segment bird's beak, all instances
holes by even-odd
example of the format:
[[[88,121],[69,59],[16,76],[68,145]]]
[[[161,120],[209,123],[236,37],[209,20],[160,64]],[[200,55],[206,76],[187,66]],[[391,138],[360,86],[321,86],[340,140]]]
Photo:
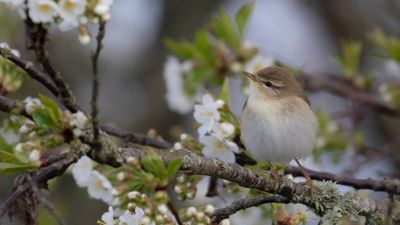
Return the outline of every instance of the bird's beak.
[[[251,73],[244,71],[241,72],[241,73],[249,78],[253,81],[257,81],[257,76]]]

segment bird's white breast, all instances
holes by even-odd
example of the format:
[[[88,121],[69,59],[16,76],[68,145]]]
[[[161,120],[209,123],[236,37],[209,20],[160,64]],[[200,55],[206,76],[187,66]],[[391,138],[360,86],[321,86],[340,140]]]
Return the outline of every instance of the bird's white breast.
[[[257,160],[269,160],[273,162],[283,163],[288,164],[293,158],[304,158],[311,154],[316,137],[318,126],[317,119],[307,103],[302,99],[298,97],[289,97],[276,100],[269,100],[250,96],[241,117],[242,140],[247,149],[252,153],[253,157]]]

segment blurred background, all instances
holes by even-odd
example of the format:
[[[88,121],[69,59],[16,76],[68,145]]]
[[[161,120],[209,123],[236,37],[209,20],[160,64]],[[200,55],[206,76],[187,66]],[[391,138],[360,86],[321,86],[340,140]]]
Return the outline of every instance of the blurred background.
[[[221,7],[231,12],[236,12],[246,1],[233,0],[227,1],[217,0],[190,1],[168,0],[118,0],[113,4],[111,12],[112,17],[107,26],[107,35],[105,39],[105,47],[100,59],[101,91],[99,97],[102,123],[113,124],[137,132],[146,133],[150,128],[154,128],[165,138],[172,141],[176,138],[173,134],[182,131],[196,135],[193,126],[194,122],[191,115],[182,116],[169,110],[165,101],[165,88],[162,72],[168,51],[163,44],[163,38],[168,37],[176,39],[191,39],[197,29],[203,26]],[[400,35],[400,0],[324,0],[258,0],[255,5],[255,10],[250,20],[245,38],[259,46],[263,53],[291,66],[299,67],[313,74],[341,74],[341,69],[332,56],[339,53],[341,41],[348,39],[365,40],[368,32],[378,25],[387,34]],[[84,47],[78,40],[77,31],[61,32],[55,26],[51,32],[49,50],[53,64],[62,74],[77,96],[79,103],[85,110],[89,111],[91,69],[90,64],[90,52],[94,47],[94,42]],[[68,175],[51,182],[51,195],[53,201],[60,211],[67,224],[93,224],[108,207],[101,202],[89,199],[85,189],[81,189],[76,186],[71,177]],[[23,24],[17,13],[0,5],[0,42],[8,42],[12,48],[20,50],[24,58],[32,59],[32,53],[25,51],[25,34]],[[361,125],[369,144],[378,147],[400,135],[400,122],[396,119],[378,116],[367,120]],[[381,179],[388,174],[398,173],[399,153],[389,159],[385,158],[364,165],[354,176]],[[374,70],[378,80],[400,80],[400,75],[388,70],[384,60],[365,54],[362,61],[362,71]],[[346,101],[325,93],[309,95],[314,109],[320,106],[333,113],[349,106]],[[322,155],[320,164],[308,159],[306,165],[313,168],[339,173],[352,164],[352,157],[343,157],[340,166],[333,164],[329,156]],[[49,94],[41,86],[32,81],[27,81],[21,90],[9,96],[16,99],[23,99],[26,95]],[[0,179],[0,201],[10,192],[13,177]],[[244,217],[236,216],[232,224],[258,224],[253,221],[259,215],[246,213]],[[239,109],[243,101],[241,97],[235,104]],[[366,40],[366,54],[370,48]],[[340,120],[344,127],[348,121]],[[92,26],[92,36],[97,30]],[[377,199],[386,195],[376,195]]]

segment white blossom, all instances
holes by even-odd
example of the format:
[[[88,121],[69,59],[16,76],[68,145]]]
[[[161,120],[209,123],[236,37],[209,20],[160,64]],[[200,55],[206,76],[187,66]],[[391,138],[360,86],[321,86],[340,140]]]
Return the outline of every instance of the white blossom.
[[[128,210],[124,212],[124,214],[119,217],[119,225],[137,225],[146,224],[150,224],[150,220],[149,223],[145,222],[144,212],[142,208],[136,207],[135,209],[135,213],[133,213],[129,211]]]
[[[207,213],[209,215],[213,214],[215,211],[215,207],[213,205],[209,204],[207,204],[205,208],[205,213]]]
[[[201,220],[204,219],[205,215],[204,213],[200,211],[201,212],[198,212],[196,216],[197,220]]]
[[[108,210],[108,212],[106,212],[102,215],[101,219],[105,224],[106,225],[114,225],[114,217],[113,219],[114,215],[113,208],[110,206]]]
[[[38,150],[37,149],[33,149],[30,153],[29,156],[29,160],[32,162],[36,163],[40,162],[41,152]]]
[[[44,108],[44,107],[41,101],[37,98],[34,98],[29,96],[27,97],[26,97],[24,101],[25,107],[25,111],[29,114],[31,115],[34,111],[40,110]]]
[[[109,13],[111,5],[113,4],[113,0],[99,0],[97,4],[94,9],[95,13],[103,17],[103,19],[109,19],[110,13]]]
[[[111,194],[112,186],[110,182],[105,176],[101,174],[97,171],[93,170],[91,173],[90,179],[87,186],[88,192],[91,197],[95,199],[99,199],[109,204],[111,203],[113,199],[113,195]]]
[[[198,129],[198,132],[200,136],[202,136],[211,131],[211,130],[214,125],[220,118],[220,114],[218,110],[221,106],[221,104],[217,102],[219,101],[214,101],[210,95],[209,94],[205,94],[202,98],[202,103],[200,104],[196,104],[195,107],[194,116],[195,120],[201,124]]]
[[[180,140],[183,141],[187,139],[188,139],[188,134],[184,133],[183,132],[180,136]]]
[[[118,181],[124,181],[125,180],[127,176],[125,172],[119,172],[116,177]]]
[[[174,185],[174,191],[178,194],[182,193],[182,190],[180,186],[176,185],[175,187]]]
[[[221,225],[230,225],[231,224],[229,219],[225,219],[221,221],[220,224]]]
[[[162,204],[158,206],[157,209],[160,213],[165,214],[169,211],[166,205],[164,204]]]
[[[54,1],[48,0],[30,0],[29,2],[28,0],[29,15],[33,22],[38,23],[45,23],[52,22],[54,17],[56,16],[59,10],[58,11],[58,6]]]
[[[86,45],[90,43],[91,37],[88,33],[79,33],[78,38],[81,44]]]
[[[137,198],[140,194],[138,191],[130,191],[132,192],[128,192],[127,195],[128,198],[133,200]]]
[[[23,134],[27,134],[28,133],[35,127],[35,123],[32,121],[28,119],[24,122],[24,124],[19,128],[19,132]]]
[[[23,152],[23,144],[22,143],[18,143],[15,147],[15,151],[21,153]]]
[[[89,157],[85,156],[82,156],[78,161],[72,168],[72,174],[76,182],[79,187],[86,187],[88,184],[91,178],[93,167],[93,162]]]
[[[75,136],[81,136],[83,133],[83,129],[85,129],[87,127],[88,123],[88,119],[84,113],[80,111],[76,112],[77,113],[72,114],[71,119],[69,123],[72,128],[73,128],[73,132]]]
[[[329,121],[326,127],[326,129],[329,133],[333,133],[338,131],[339,129],[339,128],[336,122],[332,121]]]
[[[235,128],[231,123],[224,122],[222,123],[214,123],[212,127],[212,132],[217,138],[222,139],[226,138],[234,134]]]
[[[235,152],[235,153],[239,152],[239,148],[238,147],[234,142],[227,140],[221,139],[212,134],[208,135],[202,136],[200,136],[199,141],[204,145],[203,149],[203,153],[206,157],[213,158],[217,158],[226,162],[230,163],[234,163],[235,161],[235,157],[233,153]]]
[[[182,70],[187,70],[187,68],[181,68],[183,67],[176,57],[168,56],[165,64],[164,65],[164,70],[163,75],[166,85],[167,92],[165,96],[168,106],[172,110],[177,112],[183,114],[187,113],[191,111],[193,106],[193,102],[185,92],[183,78],[182,79],[183,74]]]
[[[235,73],[238,73],[242,71],[242,64],[238,62],[233,62],[230,66],[231,71]]]
[[[264,68],[270,66],[272,66],[274,62],[273,58],[269,57],[265,57],[259,54],[255,56],[248,62],[247,62],[244,68],[244,70],[251,73],[255,73]]]
[[[173,149],[175,150],[179,150],[184,148],[183,147],[181,143],[179,142],[175,142],[177,143],[174,143]]]
[[[139,225],[141,221],[143,218],[143,214],[139,214],[144,210],[140,211],[141,210],[140,208],[136,208],[135,210],[135,214],[134,214],[127,210],[124,213],[124,214],[119,217],[119,225]],[[137,210],[139,213],[138,215],[136,212]]]
[[[188,207],[186,211],[186,215],[189,217],[192,217],[196,215],[197,213],[197,209],[195,207],[191,206],[192,207]]]

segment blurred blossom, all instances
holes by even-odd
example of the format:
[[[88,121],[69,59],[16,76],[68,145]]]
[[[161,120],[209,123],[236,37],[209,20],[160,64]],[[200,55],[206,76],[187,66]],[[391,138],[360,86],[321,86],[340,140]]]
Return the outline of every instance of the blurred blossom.
[[[3,48],[11,51],[12,54],[18,57],[20,57],[20,54],[18,50],[10,48],[10,47],[7,43],[3,42],[0,43],[0,48]]]
[[[271,66],[274,64],[274,59],[271,57],[266,57],[259,54],[257,55],[256,55],[245,65],[244,70],[251,73],[255,73],[262,69],[266,67]]]
[[[81,111],[79,111],[77,112],[72,114],[71,119],[69,122],[69,124],[71,127],[74,135],[77,137],[81,136],[83,134],[83,130],[87,127],[89,121],[85,114]]]
[[[41,101],[37,98],[34,98],[29,96],[24,99],[25,109],[25,111],[30,115],[35,111],[39,110],[44,108],[44,107]]]
[[[384,66],[386,71],[389,75],[394,76],[398,78],[400,78],[400,63],[394,60],[390,60],[386,61]]]
[[[79,24],[78,19],[79,16],[84,13],[86,6],[86,1],[84,0],[63,0],[58,3],[59,7],[59,13],[61,17],[64,20],[60,23],[59,27],[61,31],[67,31],[76,27],[78,27]]]
[[[34,163],[39,164],[40,164],[40,162],[41,152],[39,151],[40,150],[34,149],[30,152],[29,156],[29,160]]]
[[[170,109],[179,113],[183,114],[187,113],[191,111],[193,106],[193,102],[185,92],[184,87],[184,82],[182,76],[182,71],[187,70],[187,63],[180,63],[178,59],[172,56],[168,56],[166,63],[164,65],[164,70],[163,74],[166,85],[167,92],[165,96],[167,102]]]

